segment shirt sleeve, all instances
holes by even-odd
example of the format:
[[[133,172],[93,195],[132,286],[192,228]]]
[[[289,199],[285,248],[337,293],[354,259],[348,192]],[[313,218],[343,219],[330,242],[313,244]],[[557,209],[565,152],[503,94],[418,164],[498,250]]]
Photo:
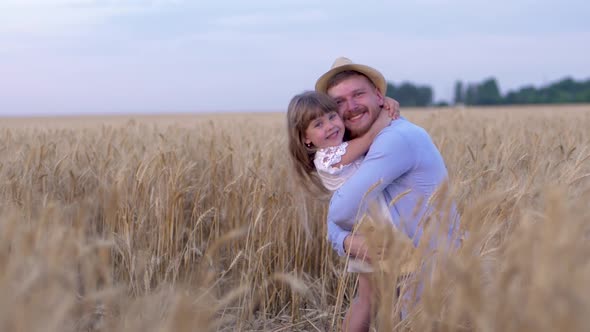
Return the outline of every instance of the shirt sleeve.
[[[351,176],[341,188],[335,192],[331,199],[328,215],[328,238],[338,253],[344,254],[343,241],[348,233],[345,229],[351,229],[358,217],[362,215],[366,209],[366,202],[381,192],[395,180],[411,170],[416,163],[416,154],[409,140],[390,126],[385,129],[376,137],[360,167],[355,174]],[[366,199],[364,195],[371,190]],[[344,236],[342,232],[347,232]]]
[[[337,253],[340,256],[345,256],[346,254],[343,243],[345,238],[351,233],[343,229],[334,222],[328,222],[327,229],[327,240],[331,243],[332,247]]]

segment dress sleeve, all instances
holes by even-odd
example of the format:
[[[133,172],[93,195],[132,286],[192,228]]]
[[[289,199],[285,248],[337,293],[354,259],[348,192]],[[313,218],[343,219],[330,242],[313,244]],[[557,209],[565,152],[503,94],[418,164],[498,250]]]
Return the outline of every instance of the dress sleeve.
[[[334,165],[340,162],[343,156],[346,152],[348,146],[348,142],[344,142],[338,146],[330,147],[318,150],[315,155],[314,162],[316,168],[319,172],[323,172],[331,174],[335,174],[339,173],[342,169],[342,165],[336,168]]]

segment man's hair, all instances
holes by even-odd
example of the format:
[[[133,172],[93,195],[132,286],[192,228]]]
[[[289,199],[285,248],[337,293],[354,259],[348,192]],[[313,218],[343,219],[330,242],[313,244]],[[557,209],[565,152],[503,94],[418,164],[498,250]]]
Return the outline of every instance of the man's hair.
[[[326,91],[342,82],[343,81],[351,77],[356,76],[360,76],[365,77],[372,86],[376,89],[378,89],[377,88],[373,81],[367,76],[357,71],[351,70],[347,70],[339,73],[333,76],[328,80],[327,84]]]

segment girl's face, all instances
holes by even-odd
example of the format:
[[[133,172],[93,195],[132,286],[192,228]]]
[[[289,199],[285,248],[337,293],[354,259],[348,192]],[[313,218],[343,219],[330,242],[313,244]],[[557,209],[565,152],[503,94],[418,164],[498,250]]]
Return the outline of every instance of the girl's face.
[[[308,126],[305,132],[305,138],[304,140],[306,144],[312,144],[317,148],[324,148],[336,146],[341,144],[343,140],[345,129],[343,122],[337,112],[329,112],[311,121]]]

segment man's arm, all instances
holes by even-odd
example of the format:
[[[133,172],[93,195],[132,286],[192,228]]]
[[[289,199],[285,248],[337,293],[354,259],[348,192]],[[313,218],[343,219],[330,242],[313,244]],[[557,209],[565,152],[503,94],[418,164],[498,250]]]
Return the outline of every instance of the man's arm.
[[[346,231],[334,223],[328,222],[328,241],[331,243],[333,248],[339,256],[344,256],[348,254],[352,257],[361,257],[368,260],[368,249],[362,236]]]
[[[352,233],[345,230],[333,222],[331,222],[328,216],[327,235],[327,240],[331,243],[332,247],[337,253],[340,256],[345,256],[346,252],[344,248],[344,240]],[[331,206],[330,209],[331,211]]]
[[[416,155],[412,148],[409,140],[396,131],[396,127],[388,127],[378,135],[359,169],[332,197],[328,214],[329,240],[340,255],[344,255],[344,240],[349,233],[343,234],[334,230],[344,230],[340,225],[349,225],[350,229],[366,209],[365,194],[372,188],[372,192],[367,196],[372,199],[376,194],[380,194],[388,185],[414,167],[416,160]]]

